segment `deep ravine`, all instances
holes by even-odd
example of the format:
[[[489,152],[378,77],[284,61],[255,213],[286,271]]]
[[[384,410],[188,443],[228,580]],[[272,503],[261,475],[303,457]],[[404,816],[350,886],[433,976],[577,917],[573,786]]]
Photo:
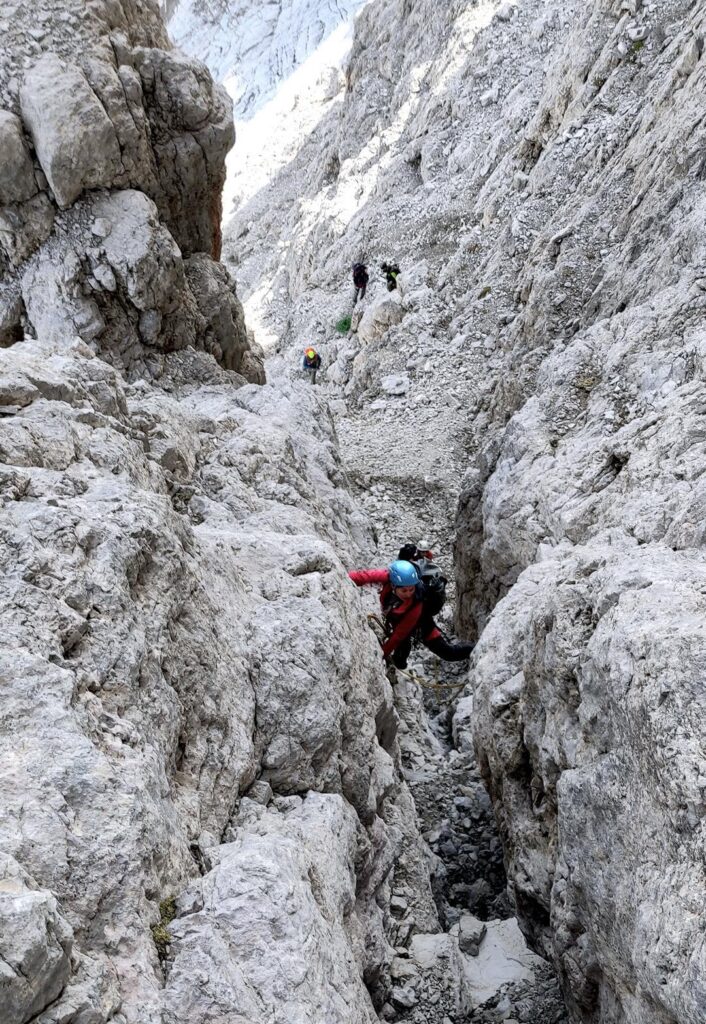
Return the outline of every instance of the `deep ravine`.
[[[294,377],[303,345],[316,343],[327,366],[322,378],[356,496],[376,524],[386,559],[403,533],[420,534],[454,559],[459,605],[455,627],[480,640],[454,728],[460,743],[475,744],[503,841],[510,899],[533,946],[553,962],[573,1020],[585,1024],[696,1024],[706,1013],[706,940],[699,924],[706,885],[700,852],[704,840],[703,676],[703,336],[704,298],[703,193],[704,5],[693,0],[572,2],[384,3],[374,0],[359,11],[349,59],[341,72],[325,57],[292,103],[253,118],[253,132],[283,125],[262,148],[257,174],[226,216],[225,247],[259,337]],[[350,265],[361,258],[372,268],[372,284],[347,336],[339,336],[334,325],[351,310]],[[388,295],[377,267],[391,258],[403,267],[397,294]]]
[[[704,391],[706,280],[703,184],[706,4],[692,0],[284,0],[264,5],[246,0],[13,0],[0,8],[0,926],[1,1024],[374,1024],[382,1018],[418,1024],[701,1024],[706,1016],[704,638],[706,617]],[[421,649],[409,660],[419,679],[388,675],[366,618],[377,597],[351,586],[348,568],[389,562],[406,539],[425,540],[453,582],[441,626],[477,642],[468,667],[441,667]],[[366,298],[353,308],[351,264],[363,259],[372,274]],[[313,343],[324,360],[316,387],[301,374],[301,353]],[[397,288],[388,292],[380,265],[398,262]],[[175,49],[159,13],[170,13],[184,50]]]
[[[464,683],[464,667],[451,673],[432,659],[424,658],[417,667],[438,690],[425,691],[400,676],[395,687],[395,705],[400,717],[400,743],[403,774],[409,786],[429,850],[431,882],[442,932],[428,936],[415,914],[421,894],[415,890],[415,875],[406,876],[404,854],[394,868],[391,884],[392,926],[388,936],[397,951],[389,969],[393,985],[379,1011],[384,1019],[424,1023],[439,1020],[493,1022],[499,1019],[542,1020],[549,1024],[566,1019],[562,999],[553,970],[527,950],[508,903],[500,839],[472,749],[456,750],[452,727],[453,714]],[[316,393],[322,409],[334,412],[345,470],[354,494],[370,516],[377,543],[362,552],[375,565],[392,559],[403,540],[426,538],[438,552],[450,577],[457,487],[452,476],[459,440],[448,453],[440,447],[440,422],[434,422],[428,439],[417,434],[405,442],[406,423],[396,423],[396,402],[379,402],[372,425],[368,406],[345,398],[328,365]],[[243,14],[233,7],[220,35],[208,30],[208,14],[184,4],[172,22],[182,45],[207,61],[216,75],[224,70],[219,52],[237,67],[239,47],[243,53],[235,99],[247,92],[243,76],[253,60],[245,41],[237,41]],[[269,289],[264,310],[252,306],[248,297],[260,295],[264,282],[255,274],[244,289],[245,303],[273,354],[267,363],[268,377],[275,384],[292,376],[292,358],[281,359],[291,341],[291,327],[281,334],[280,303]],[[279,147],[282,126],[276,111],[264,114],[256,102],[251,118],[255,128],[245,120],[246,148],[234,150],[230,168],[239,181],[245,180],[267,152]],[[292,89],[300,144],[321,100],[307,94],[309,82],[288,81],[286,70],[271,74],[270,93]],[[277,63],[271,55],[280,45],[277,28],[261,47],[256,74]],[[318,84],[337,75],[326,63],[331,55],[322,47],[313,50]],[[226,261],[241,248],[225,211]],[[430,396],[436,397],[446,382],[430,373]],[[451,430],[457,405],[442,405]],[[246,140],[257,130],[258,153],[251,152]],[[266,242],[271,249],[279,248],[275,225]],[[415,347],[405,342],[410,364],[415,364]],[[343,310],[348,299],[345,285],[337,301]],[[459,950],[459,927],[463,932],[464,951]],[[299,301],[307,305],[306,285]],[[478,928],[474,943],[466,934]],[[454,628],[447,610],[445,627]],[[198,42],[201,37],[209,42],[205,50]],[[231,269],[238,276],[238,260]],[[446,381],[454,381],[450,367]]]

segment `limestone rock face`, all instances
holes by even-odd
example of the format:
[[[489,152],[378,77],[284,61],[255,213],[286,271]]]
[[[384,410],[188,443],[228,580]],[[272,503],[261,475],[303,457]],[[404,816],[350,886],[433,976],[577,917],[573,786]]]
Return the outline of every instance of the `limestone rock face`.
[[[340,562],[370,548],[373,534],[348,495],[331,419],[311,388],[268,386],[257,346],[250,344],[234,283],[218,258],[224,156],[233,139],[230,103],[203,66],[171,50],[152,0],[68,0],[0,9],[0,195],[0,676],[2,684],[0,815],[0,1002],[14,1024],[161,1024],[173,1022],[335,1020],[372,1024],[389,991],[394,932],[388,907],[395,873],[413,878],[420,897],[418,928],[438,929],[425,851],[402,773],[393,695],[357,594]]]
[[[704,807],[700,674],[703,659],[704,559],[663,549],[595,545],[547,551],[539,563],[526,570],[489,623],[478,646],[473,674],[475,734],[485,778],[496,804],[515,902],[536,946],[555,958],[564,976],[577,1019],[604,1019],[609,1012],[632,1024],[648,1019],[698,1020],[706,995],[703,972],[705,950],[698,909],[704,873],[696,853],[703,841]]]
[[[114,128],[105,110],[80,69],[62,62],[54,54],[45,54],[25,76],[20,93],[20,102],[22,117],[31,135],[37,157],[59,207],[66,208],[87,188],[111,185],[118,176],[120,168],[120,149]]]
[[[34,176],[34,168],[28,147],[23,136],[22,123],[18,117],[7,111],[0,111],[0,205],[5,206],[27,200],[37,192]]]
[[[153,4],[147,0],[121,6],[102,0],[88,5],[68,0],[50,30],[37,30],[33,19],[46,23],[52,11],[18,9],[8,23],[0,22],[0,94],[7,107],[0,118],[0,288],[3,344],[28,335],[69,343],[77,336],[134,377],[154,370],[154,353],[194,346],[210,352],[228,369],[245,372],[253,382],[265,379],[258,354],[250,350],[239,300],[228,274],[214,262],[220,255],[221,192],[225,174],[225,157],[234,140],[231,104],[203,65],[171,49]],[[191,260],[191,278],[205,296],[197,299],[185,272],[186,261]]]
[[[217,865],[181,897],[194,911],[178,919],[170,929],[174,939],[174,962],[166,989],[167,1022],[212,1020],[204,1014],[204,1005],[231,1020],[285,1024],[294,1019],[312,1023],[329,1019],[352,1024],[373,1024],[377,1020],[356,965],[354,928],[360,927],[356,910],[356,816],[339,796],[310,793],[303,801],[300,797],[278,798],[271,810],[247,808],[248,799],[241,804],[241,818],[251,820],[236,840],[219,848]]]
[[[10,1024],[23,1024],[33,1018],[61,993],[71,973],[72,930],[58,910],[56,898],[49,892],[29,886],[27,875],[13,859],[3,855],[1,868],[0,895],[0,990],[3,1002],[3,1018]]]
[[[216,263],[204,254],[196,254],[184,262],[186,280],[194,297],[198,311],[206,321],[207,326],[204,331],[200,331],[203,347],[214,355],[220,364],[229,369],[243,371],[244,356],[249,353],[247,333],[242,307],[237,298],[235,287],[226,268],[221,263]],[[258,374],[247,377],[254,383],[264,383],[264,372]]]
[[[78,1021],[88,1005],[96,1022],[212,1021],[214,1004],[235,1020],[266,1020],[272,1012],[315,1020],[322,1004],[356,1024],[375,1020],[372,998],[385,999],[385,965],[393,956],[386,935],[390,879],[402,858],[432,899],[413,806],[401,778],[392,693],[358,599],[335,552],[371,541],[348,496],[335,454],[333,428],[308,387],[281,394],[269,386],[248,386],[205,354],[188,349],[165,356],[160,384],[126,384],[117,371],[79,342],[70,347],[27,340],[0,352],[0,548],[4,581],[0,657],[4,694],[0,755],[12,768],[2,781],[2,847],[22,868],[30,896],[49,923],[42,946],[29,936],[26,988],[12,990],[23,1022],[35,997],[55,1000],[41,1024]],[[268,805],[241,798],[256,780]],[[158,908],[175,897],[177,918],[171,923]],[[432,908],[419,922],[426,931],[438,927]],[[252,960],[254,940],[269,952]]]

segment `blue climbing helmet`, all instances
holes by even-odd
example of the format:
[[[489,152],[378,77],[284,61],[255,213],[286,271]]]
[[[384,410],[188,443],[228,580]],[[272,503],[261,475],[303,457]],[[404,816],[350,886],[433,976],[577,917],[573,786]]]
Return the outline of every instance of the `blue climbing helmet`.
[[[420,581],[420,576],[416,566],[412,562],[404,560],[395,560],[389,567],[389,574],[390,582],[393,587],[397,587],[416,586]]]

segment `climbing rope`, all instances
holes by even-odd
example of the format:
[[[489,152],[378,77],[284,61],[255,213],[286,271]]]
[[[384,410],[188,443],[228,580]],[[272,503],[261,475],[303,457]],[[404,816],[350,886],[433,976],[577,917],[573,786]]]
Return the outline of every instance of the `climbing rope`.
[[[394,666],[394,671],[408,678],[422,687],[427,689],[442,690],[450,689],[452,690],[464,688],[467,684],[466,682],[453,684],[437,682],[433,683],[427,681],[422,677],[413,672]]]
[[[453,683],[429,682],[423,677],[414,672],[394,666],[394,671],[418,685],[426,689],[439,690],[452,690],[464,688],[467,684],[466,682],[460,683]],[[367,616],[368,623],[375,634],[381,646],[382,647],[387,636],[387,632],[384,624],[376,614],[372,613]]]

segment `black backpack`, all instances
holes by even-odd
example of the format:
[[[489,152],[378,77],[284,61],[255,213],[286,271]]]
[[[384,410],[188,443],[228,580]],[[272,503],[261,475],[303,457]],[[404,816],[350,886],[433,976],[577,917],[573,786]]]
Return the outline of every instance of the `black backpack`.
[[[357,263],[353,267],[353,279],[355,287],[362,287],[368,282],[369,278],[365,264]]]
[[[423,601],[425,609],[431,616],[437,615],[443,607],[446,599],[447,580],[442,573],[440,567],[428,558],[422,557],[413,561],[419,572],[423,589]]]
[[[412,562],[418,570],[420,577],[421,596],[426,610],[431,616],[438,614],[443,607],[446,599],[446,589],[448,581],[437,564],[432,560],[430,551],[420,550],[415,543],[406,543],[399,549],[398,559]]]

